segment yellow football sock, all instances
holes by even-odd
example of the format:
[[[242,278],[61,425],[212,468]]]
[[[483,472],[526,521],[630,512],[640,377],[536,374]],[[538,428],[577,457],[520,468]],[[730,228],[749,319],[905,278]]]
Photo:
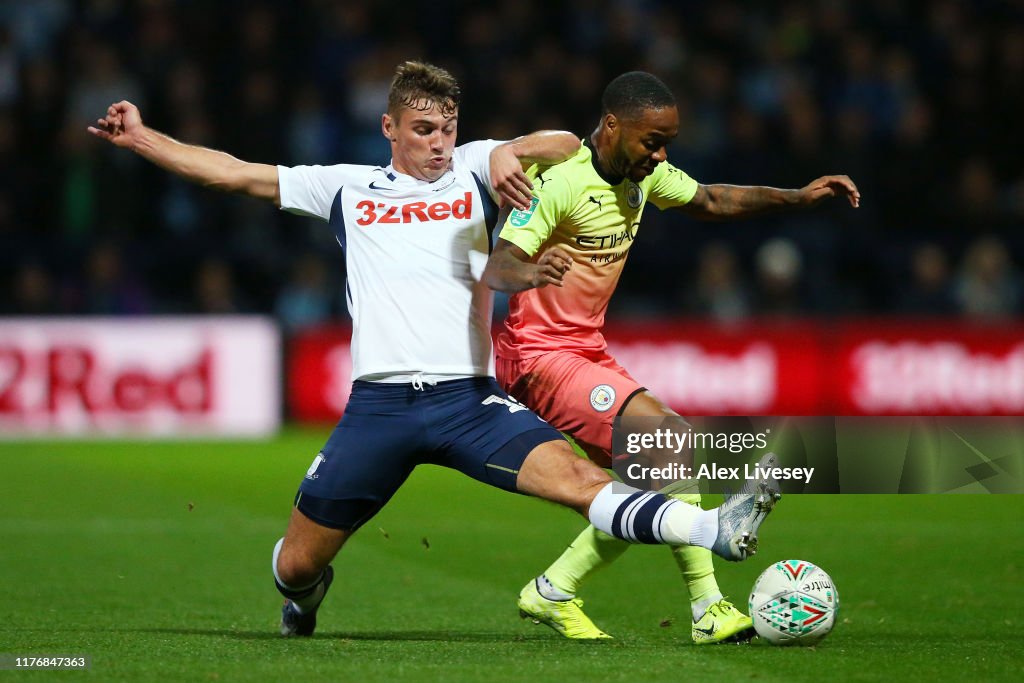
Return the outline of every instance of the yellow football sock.
[[[711,550],[698,546],[678,546],[672,548],[672,553],[681,572],[689,593],[691,604],[705,603],[709,598],[721,597],[721,593],[714,574],[714,569]],[[667,493],[673,498],[700,507],[701,497],[700,493],[674,493],[668,492],[672,487],[671,485],[662,491]]]
[[[627,550],[630,544],[598,530],[591,525],[586,528],[551,566],[543,574],[558,591],[571,595],[576,595],[579,584],[595,571],[615,561],[621,554]]]

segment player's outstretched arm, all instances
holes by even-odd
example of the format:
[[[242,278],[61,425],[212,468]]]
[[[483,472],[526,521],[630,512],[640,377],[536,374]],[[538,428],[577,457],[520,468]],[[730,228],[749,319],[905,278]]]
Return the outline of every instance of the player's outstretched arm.
[[[531,262],[530,257],[523,249],[505,239],[499,238],[485,268],[482,279],[485,284],[492,289],[510,294],[532,288],[550,285],[561,287],[565,273],[571,268],[572,260],[569,254],[560,248],[554,247],[544,252],[535,263]]]
[[[96,126],[87,127],[90,133],[119,147],[129,149],[164,169],[191,181],[216,190],[244,194],[260,199],[270,200],[280,207],[280,197],[277,166],[245,162],[226,153],[180,142],[143,124],[138,108],[130,102],[122,101],[109,106],[105,117],[97,120]]]
[[[710,185],[701,185],[689,203],[679,207],[682,211],[695,218],[706,220],[724,220],[753,217],[781,210],[813,207],[829,198],[845,196],[852,207],[858,208],[860,200],[860,192],[849,176],[837,175],[818,178],[801,189],[780,189],[760,186]]]
[[[552,165],[567,159],[579,150],[581,142],[574,134],[563,131],[538,131],[498,145],[491,153],[490,162],[492,187],[498,192],[503,206],[509,204],[518,209],[525,210],[529,208],[532,197],[532,184],[524,171],[534,164]]]

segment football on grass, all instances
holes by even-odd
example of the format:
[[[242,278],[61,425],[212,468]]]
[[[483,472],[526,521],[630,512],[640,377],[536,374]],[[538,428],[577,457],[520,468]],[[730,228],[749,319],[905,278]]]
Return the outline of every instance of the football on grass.
[[[802,560],[784,560],[772,564],[756,580],[749,598],[749,610],[756,632],[761,638],[774,645],[814,645],[826,636],[834,627],[839,605],[839,597],[831,577],[821,568],[810,562]]]

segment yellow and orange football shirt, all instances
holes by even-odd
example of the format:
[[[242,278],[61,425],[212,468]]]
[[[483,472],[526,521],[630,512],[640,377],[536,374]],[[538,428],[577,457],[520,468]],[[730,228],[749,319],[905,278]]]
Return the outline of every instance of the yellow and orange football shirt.
[[[511,211],[499,237],[518,246],[534,259],[551,247],[559,247],[571,254],[574,262],[561,287],[550,286],[526,290],[512,296],[504,330],[498,337],[496,349],[499,356],[510,359],[530,358],[549,351],[571,349],[580,353],[601,352],[607,347],[601,332],[608,304],[637,233],[644,207],[648,200],[660,209],[687,204],[698,190],[698,182],[665,161],[657,165],[653,173],[637,183],[628,179],[610,180],[599,173],[591,147],[585,143],[576,155],[556,166],[531,168],[528,173],[534,186],[530,209]]]

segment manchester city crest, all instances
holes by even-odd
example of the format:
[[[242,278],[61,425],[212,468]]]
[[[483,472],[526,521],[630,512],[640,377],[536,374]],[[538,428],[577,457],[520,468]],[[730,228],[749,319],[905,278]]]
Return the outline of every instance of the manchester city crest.
[[[601,412],[606,412],[614,405],[616,398],[616,393],[613,387],[607,384],[596,385],[591,392],[590,397],[590,402],[594,410]]]
[[[643,192],[637,184],[631,181],[627,181],[626,196],[628,206],[633,209],[639,208],[641,206],[643,199]]]

